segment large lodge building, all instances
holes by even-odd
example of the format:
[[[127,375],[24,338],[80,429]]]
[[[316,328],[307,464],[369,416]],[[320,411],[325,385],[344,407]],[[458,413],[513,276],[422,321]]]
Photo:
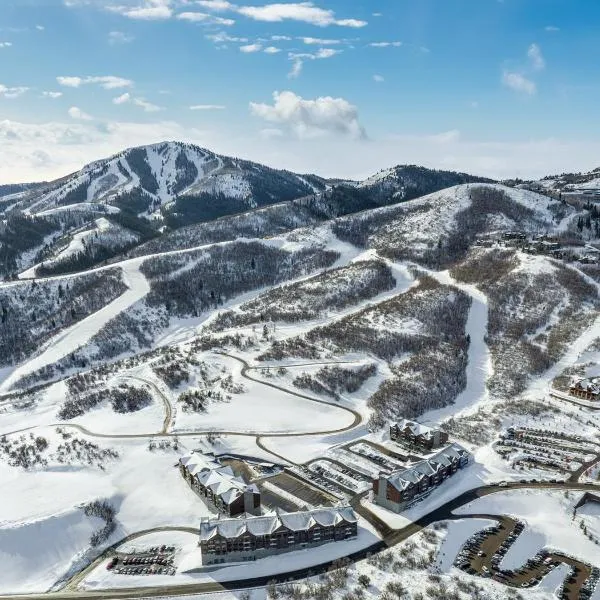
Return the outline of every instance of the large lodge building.
[[[434,488],[440,485],[448,478],[469,464],[472,456],[463,447],[457,444],[452,444],[430,457],[417,463],[405,469],[400,469],[389,474],[382,473],[373,483],[374,502],[394,512],[400,512],[406,509],[416,501],[425,496]]]
[[[222,465],[215,460],[213,456],[193,452],[179,459],[179,468],[182,475],[196,493],[203,498],[209,501],[219,512],[231,517],[245,513],[254,514],[260,514],[261,500],[260,493],[256,485],[247,483],[240,477],[236,477],[231,467]]]
[[[600,377],[597,377],[589,379],[582,379],[571,385],[569,392],[574,397],[590,401],[600,401]]]
[[[278,510],[274,513],[262,516],[247,516],[235,519],[221,518],[202,520],[200,526],[200,543],[203,565],[210,565],[235,562],[253,561],[267,556],[314,547],[324,544],[356,538],[358,518],[351,507],[322,508],[306,511],[287,513]]]
[[[448,442],[448,434],[438,429],[431,428],[420,424],[414,421],[404,419],[397,423],[390,424],[389,433],[392,441],[421,449],[421,450],[432,451],[442,446]]]

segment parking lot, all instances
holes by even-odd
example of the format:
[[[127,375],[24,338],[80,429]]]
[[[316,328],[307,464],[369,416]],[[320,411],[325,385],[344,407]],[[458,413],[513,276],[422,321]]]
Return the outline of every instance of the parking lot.
[[[518,588],[532,588],[539,584],[542,579],[561,563],[566,564],[571,568],[571,574],[565,579],[559,597],[563,600],[585,600],[590,598],[598,582],[600,570],[564,554],[542,550],[532,557],[520,568],[512,570],[499,569],[502,559],[524,529],[524,524],[511,518],[476,515],[479,517],[498,519],[498,524],[476,533],[464,544],[454,561],[455,566],[470,574],[493,579],[508,586]]]
[[[175,553],[176,551],[175,547],[163,545],[125,553],[119,552],[109,561],[106,568],[117,574],[126,575],[174,575],[176,571],[174,564]]]
[[[260,481],[258,484],[261,489],[261,494],[264,502],[268,504],[271,502],[285,510],[289,510],[283,504],[292,504],[284,499],[288,493],[293,496],[303,503],[310,506],[332,506],[339,498],[311,484],[310,478],[308,481],[301,478],[297,477],[291,472],[286,471],[264,480],[270,484],[267,489],[262,488]],[[279,488],[285,493],[280,498],[273,490],[273,488]],[[292,510],[298,510],[297,505]],[[265,499],[265,492],[267,496]]]
[[[555,431],[522,427],[520,428],[509,428],[501,437],[494,447],[498,454],[511,462],[512,467],[518,470],[534,469],[569,477],[597,459],[600,451],[600,445],[593,441]]]

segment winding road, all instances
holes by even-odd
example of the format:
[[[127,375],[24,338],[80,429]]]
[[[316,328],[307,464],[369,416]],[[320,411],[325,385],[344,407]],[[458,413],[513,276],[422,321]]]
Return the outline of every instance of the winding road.
[[[32,594],[1,595],[0,598],[7,600],[75,600],[151,598],[221,592],[225,590],[239,590],[268,585],[271,582],[281,583],[292,580],[299,580],[325,572],[335,566],[335,562],[330,560],[310,567],[267,576],[254,577],[226,582],[218,582],[182,584],[128,588],[118,588],[87,590],[78,590],[74,589],[88,573],[114,552],[118,546],[149,533],[156,531],[190,531],[189,528],[174,528],[151,529],[128,536],[114,544],[83,571],[72,577],[61,591]],[[518,489],[536,489],[586,491],[598,492],[599,486],[590,484],[536,482],[534,483],[510,483],[505,486],[495,485],[482,486],[463,493],[415,521],[400,529],[392,529],[368,511],[360,504],[359,506],[370,515],[370,521],[379,531],[383,539],[359,551],[349,554],[345,557],[351,562],[356,562],[401,543],[405,541],[433,523],[444,520],[465,519],[463,515],[453,515],[454,510],[477,499],[491,494]]]

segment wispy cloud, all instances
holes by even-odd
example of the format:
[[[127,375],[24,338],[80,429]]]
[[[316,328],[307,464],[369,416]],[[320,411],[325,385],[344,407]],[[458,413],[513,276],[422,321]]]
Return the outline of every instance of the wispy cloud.
[[[227,108],[223,105],[209,104],[199,104],[197,105],[193,105],[189,107],[189,110],[196,111],[205,111],[220,110],[224,110]]]
[[[302,40],[304,44],[309,45],[318,45],[322,46],[343,44],[344,40],[334,39],[327,39],[311,37],[301,37],[297,39]]]
[[[14,99],[19,97],[26,93],[30,88],[23,86],[10,87],[0,84],[0,98],[2,97],[8,99]]]
[[[131,98],[131,97],[130,93],[126,92],[126,93],[114,98],[112,102],[117,105],[125,104],[126,103],[130,102]]]
[[[111,45],[118,45],[127,44],[133,42],[135,38],[131,35],[120,31],[111,31],[108,35],[108,40]]]
[[[212,24],[224,26],[231,26],[235,24],[235,20],[216,16],[207,13],[197,12],[184,12],[177,15],[177,19],[181,20],[185,20],[190,22],[201,23],[208,25]]]
[[[138,107],[142,108],[146,112],[157,112],[162,110],[162,108],[150,102],[143,98],[133,97],[128,91],[119,96],[114,98],[112,102],[117,105],[131,104]]]
[[[79,107],[73,106],[69,108],[68,113],[71,118],[75,120],[85,121],[89,121],[93,120],[93,117],[82,110]]]
[[[89,76],[85,77],[73,76],[60,76],[56,78],[57,82],[61,85],[67,87],[78,88],[83,85],[96,84],[107,90],[129,87],[133,87],[133,81],[123,78],[109,75],[107,76]]]
[[[42,97],[46,98],[55,99],[59,98],[63,96],[63,92],[51,91],[43,91],[42,93]]]
[[[341,50],[330,48],[320,48],[316,52],[310,53],[288,52],[288,58],[292,63],[292,68],[288,74],[288,78],[293,79],[298,78],[302,72],[305,60],[319,60],[331,58],[343,52]]]
[[[546,65],[545,60],[543,56],[540,47],[534,43],[530,45],[527,54],[533,69],[538,71],[544,69]]]
[[[368,44],[371,47],[378,48],[397,47],[401,47],[404,43],[400,41],[380,41],[378,42],[372,42]]]
[[[536,84],[531,80],[520,73],[516,72],[504,71],[503,73],[502,80],[503,84],[514,91],[528,95],[534,95],[537,90]]]
[[[5,48],[9,48],[13,46],[12,42],[0,42],[0,49]]]
[[[385,79],[382,75],[376,74],[374,75],[373,76],[373,80],[377,83],[382,83],[386,80]]]
[[[171,0],[142,0],[140,4],[134,6],[128,5],[108,5],[106,8],[111,11],[132,19],[145,20],[160,20],[169,19],[173,14],[173,10],[171,4]]]
[[[550,32],[559,32],[560,30],[560,28],[556,26],[550,25],[549,25],[545,27],[545,31]]]
[[[244,45],[239,48],[239,50],[243,53],[253,53],[260,52],[262,49],[262,45],[257,43],[253,43],[253,44]]]

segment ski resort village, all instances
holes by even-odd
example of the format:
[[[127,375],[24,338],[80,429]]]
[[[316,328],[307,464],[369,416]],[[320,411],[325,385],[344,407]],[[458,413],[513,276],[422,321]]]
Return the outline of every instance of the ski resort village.
[[[0,593],[9,600],[205,597],[233,600],[544,600],[600,599],[600,273],[599,200],[588,191],[600,188],[600,171],[554,176],[537,181],[495,181],[474,175],[404,165],[354,181],[281,171],[183,143],[167,142],[126,150],[53,182],[0,188],[0,565]]]

